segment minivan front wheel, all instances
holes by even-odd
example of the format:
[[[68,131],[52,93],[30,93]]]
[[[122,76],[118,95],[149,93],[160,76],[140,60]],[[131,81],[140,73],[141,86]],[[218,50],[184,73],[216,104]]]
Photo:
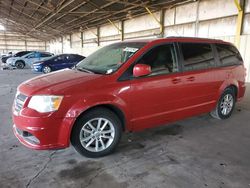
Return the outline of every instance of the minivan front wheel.
[[[97,157],[101,157],[112,153],[118,144],[119,143],[122,131],[122,127],[121,122],[117,116],[111,111],[105,108],[98,108],[88,112],[84,115],[78,119],[72,131],[71,138],[71,142],[74,147],[80,154],[84,156],[93,158]]]
[[[230,117],[233,111],[235,105],[236,97],[234,90],[230,88],[227,88],[223,93],[220,98],[218,102],[215,110],[210,113],[212,117],[219,119],[226,119]]]

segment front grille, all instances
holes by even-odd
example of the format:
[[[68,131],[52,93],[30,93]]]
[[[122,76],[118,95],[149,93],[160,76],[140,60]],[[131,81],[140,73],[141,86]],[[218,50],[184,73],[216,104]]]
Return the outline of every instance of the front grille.
[[[25,94],[17,93],[14,104],[14,108],[16,112],[20,112],[21,108],[22,109],[26,99],[27,99],[27,96],[23,95]]]

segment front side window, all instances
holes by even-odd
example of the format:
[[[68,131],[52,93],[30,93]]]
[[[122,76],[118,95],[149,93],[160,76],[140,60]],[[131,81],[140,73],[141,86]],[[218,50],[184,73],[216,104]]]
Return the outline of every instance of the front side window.
[[[62,61],[66,59],[67,55],[59,55],[55,57],[54,61]]]
[[[198,70],[211,68],[215,66],[215,62],[211,46],[210,44],[196,43],[181,43],[182,52],[184,60],[184,70],[188,71],[191,70]]]
[[[236,48],[235,47],[223,44],[216,44],[217,49],[220,61],[223,67],[224,66],[228,66],[233,65],[242,64],[242,59],[240,54]]]
[[[35,53],[31,53],[33,54],[28,55],[26,58],[35,58]]]
[[[81,70],[85,70],[96,73],[105,74],[110,74],[114,72],[119,69],[119,67],[123,64],[134,55],[137,51],[147,44],[143,42],[124,42],[122,43],[118,43],[103,47],[81,61],[77,64],[76,69]]]
[[[143,56],[138,62],[140,64],[145,64],[150,66],[151,68],[152,73],[150,75],[166,74],[176,72],[178,71],[177,61],[176,59],[176,55],[173,44],[167,44],[159,46],[158,46],[152,49]]]

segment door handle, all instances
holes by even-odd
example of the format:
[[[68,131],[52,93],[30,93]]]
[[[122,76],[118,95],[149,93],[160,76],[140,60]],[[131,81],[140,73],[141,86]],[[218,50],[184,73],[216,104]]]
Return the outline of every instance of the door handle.
[[[188,81],[194,81],[195,79],[195,77],[191,76],[192,77],[188,77],[187,80]]]
[[[176,84],[181,82],[181,79],[179,78],[174,78],[173,80],[172,78],[172,83]]]

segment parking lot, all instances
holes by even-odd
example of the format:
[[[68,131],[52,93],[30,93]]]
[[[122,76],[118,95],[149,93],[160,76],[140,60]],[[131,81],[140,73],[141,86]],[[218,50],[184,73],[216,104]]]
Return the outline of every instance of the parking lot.
[[[18,85],[22,82],[37,75],[28,70],[5,70],[0,72],[0,118],[1,122],[0,127],[0,187],[110,187],[172,187],[234,187],[243,188],[250,187],[250,152],[249,148],[250,138],[250,126],[249,122],[250,106],[250,89],[248,88],[244,100],[237,104],[235,111],[230,119],[222,121],[214,119],[207,114],[177,122],[173,124],[141,132],[124,134],[120,145],[114,154],[101,158],[95,159],[91,159],[83,157],[76,153],[72,147],[64,150],[50,151],[37,151],[29,149],[21,145],[15,137],[12,131],[11,108],[14,96]]]

